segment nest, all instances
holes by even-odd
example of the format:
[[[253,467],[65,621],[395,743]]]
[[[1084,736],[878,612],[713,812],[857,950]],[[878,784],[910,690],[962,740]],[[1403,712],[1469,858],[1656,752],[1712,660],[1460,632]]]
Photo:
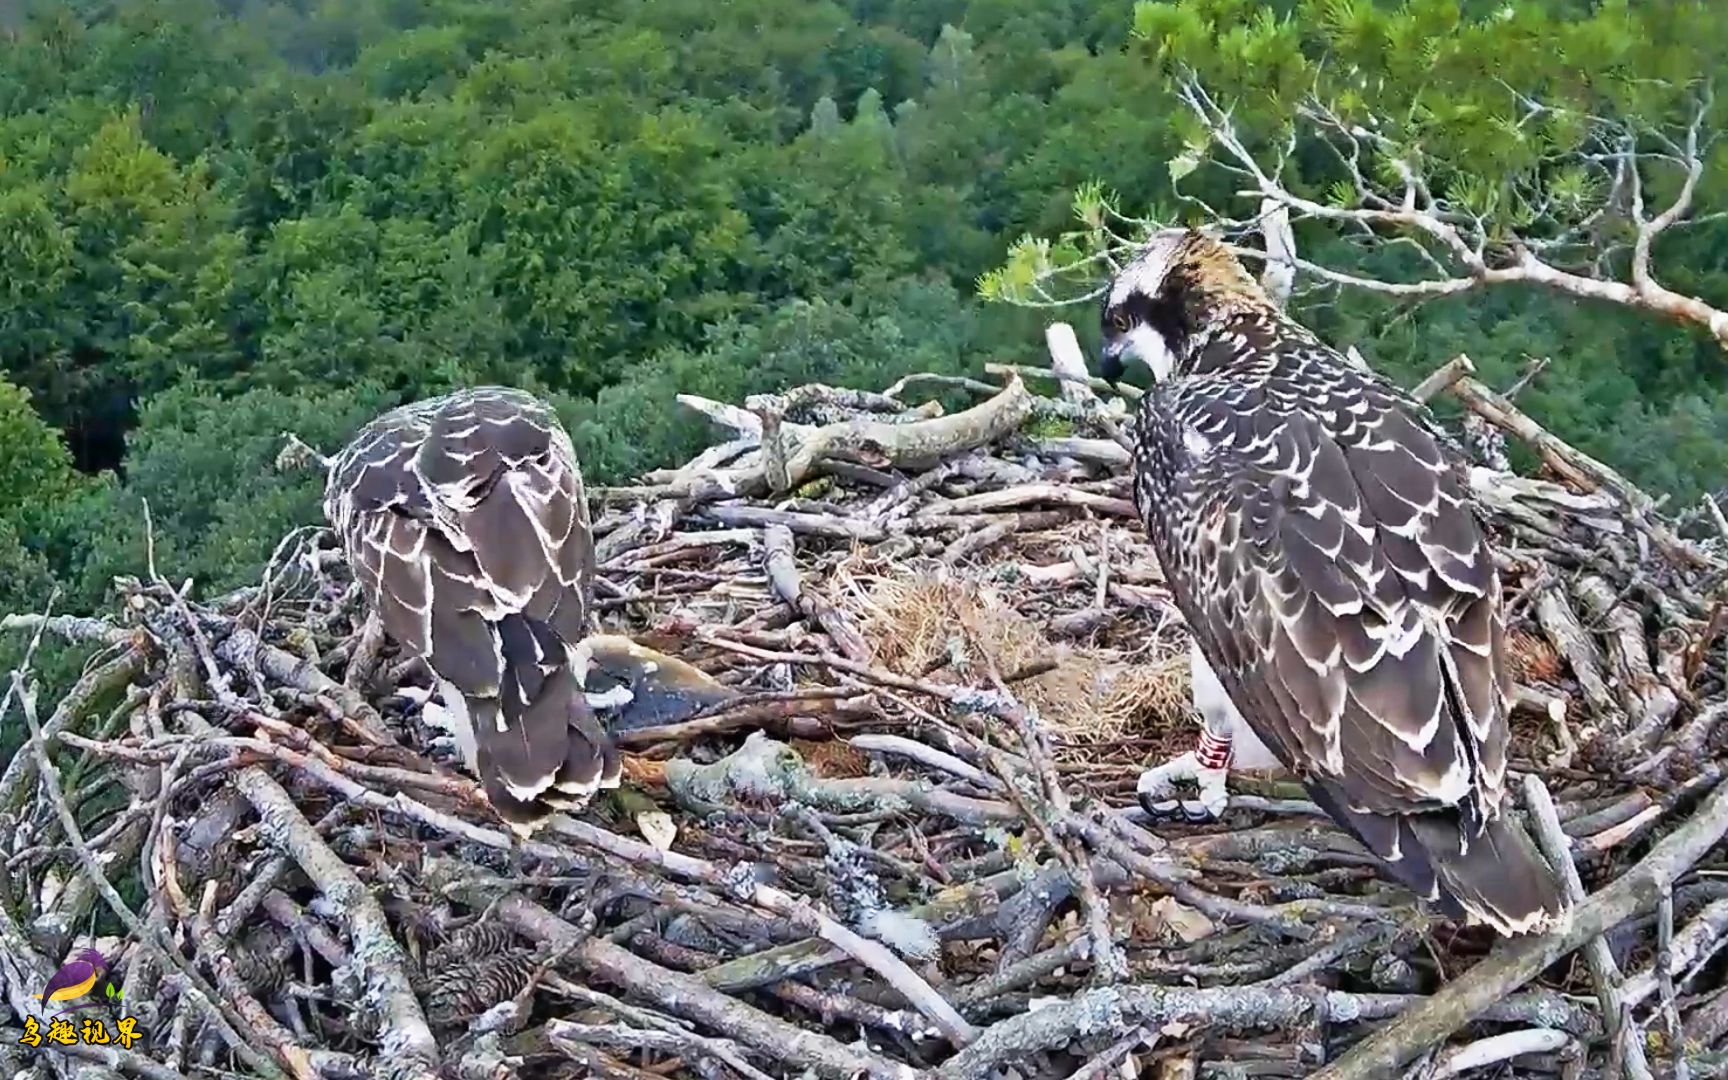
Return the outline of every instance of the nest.
[[[857,622],[873,663],[907,676],[926,676],[955,685],[987,680],[994,671],[1015,687],[1016,695],[1054,729],[1063,755],[1082,756],[1099,744],[1129,741],[1162,745],[1184,737],[1183,725],[1192,724],[1187,651],[1169,636],[1155,636],[1137,650],[1051,640],[1042,621],[1017,607],[1014,585],[1019,569],[988,565],[952,568],[942,564],[869,566],[863,557],[843,559],[825,587]]]
[[[1515,1077],[1586,1074],[1610,1061],[1704,1076],[1728,1055],[1728,885],[1722,536],[1660,514],[1650,499],[1473,380],[1462,358],[1425,382],[1538,450],[1540,476],[1476,470],[1474,490],[1501,550],[1516,684],[1513,764],[1530,828],[1590,894],[1564,936],[1490,949],[1491,934],[1433,917],[1286,781],[1241,776],[1222,823],[1149,822],[1131,794],[1139,770],[1192,744],[1185,633],[1128,499],[1125,410],[1058,355],[1062,396],[1034,395],[1025,382],[1051,373],[1003,370],[960,412],[901,401],[916,375],[883,394],[810,386],[736,405],[684,397],[729,434],[687,466],[594,494],[602,627],[687,661],[736,691],[730,699],[649,727],[617,723],[625,786],[517,845],[423,718],[428,673],[370,633],[331,538],[313,529],[286,539],[258,586],[204,599],[141,572],[106,617],[12,615],[7,629],[94,645],[83,680],[58,702],[20,698],[31,741],[3,773],[0,979],[15,1020],[0,1019],[0,1062],[40,1074],[454,1077],[738,1077],[1391,1076],[1413,1061],[1442,1076],[1485,1065]],[[68,955],[93,944],[110,964],[85,1019],[136,1039],[27,1048],[51,1024],[36,996]]]

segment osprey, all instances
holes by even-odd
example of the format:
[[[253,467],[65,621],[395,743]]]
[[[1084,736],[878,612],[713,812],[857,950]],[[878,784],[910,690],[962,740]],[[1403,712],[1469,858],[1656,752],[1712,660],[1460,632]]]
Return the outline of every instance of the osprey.
[[[1509,685],[1500,584],[1490,549],[1466,498],[1461,464],[1422,407],[1388,382],[1346,360],[1280,311],[1224,244],[1193,230],[1166,230],[1116,276],[1102,304],[1103,375],[1114,382],[1130,354],[1148,364],[1156,379],[1138,411],[1133,497],[1192,636],[1195,701],[1204,723],[1199,750],[1143,774],[1137,787],[1148,811],[1161,812],[1174,779],[1198,779],[1207,812],[1225,806],[1224,779],[1237,747],[1295,773],[1319,805],[1380,859],[1393,876],[1445,911],[1512,935],[1559,926],[1570,909],[1554,873],[1504,807]]]
[[[323,504],[368,606],[390,636],[427,663],[442,690],[443,710],[427,707],[427,720],[451,729],[467,768],[478,776],[497,814],[523,837],[557,809],[580,811],[598,789],[618,787],[621,770],[617,751],[593,709],[630,702],[642,716],[621,716],[623,724],[666,723],[735,693],[688,665],[618,637],[590,635],[595,553],[583,484],[571,441],[550,407],[524,391],[485,386],[400,406],[370,421],[329,465]]]

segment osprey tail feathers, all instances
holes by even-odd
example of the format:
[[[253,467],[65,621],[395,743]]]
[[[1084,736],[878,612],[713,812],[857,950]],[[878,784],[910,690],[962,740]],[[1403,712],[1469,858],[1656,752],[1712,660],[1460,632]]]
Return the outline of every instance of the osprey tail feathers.
[[[1464,913],[1506,935],[1538,933],[1557,927],[1571,911],[1557,876],[1523,828],[1505,812],[1488,820],[1482,831],[1464,844],[1460,823],[1453,815],[1425,814],[1406,817],[1408,830],[1424,849],[1442,897]]]
[[[1507,936],[1544,932],[1562,926],[1571,914],[1558,878],[1522,827],[1505,812],[1495,816],[1465,844],[1465,827],[1457,812],[1378,814],[1351,809],[1330,785],[1311,783],[1305,785],[1316,802],[1382,861],[1393,877],[1452,917],[1482,923]]]
[[[621,768],[617,749],[592,714],[580,687],[570,650],[547,622],[513,613],[494,624],[502,671],[496,698],[464,695],[472,720],[477,756],[477,771],[496,810],[511,826],[530,826],[544,819],[552,808],[580,811],[597,790],[619,786]]]

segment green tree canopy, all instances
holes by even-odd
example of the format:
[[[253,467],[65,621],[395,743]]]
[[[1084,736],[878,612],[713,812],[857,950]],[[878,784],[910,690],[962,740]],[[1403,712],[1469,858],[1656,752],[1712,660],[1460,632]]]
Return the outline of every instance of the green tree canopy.
[[[143,500],[152,508],[160,567],[212,588],[253,578],[285,528],[318,521],[317,476],[271,470],[283,429],[329,450],[386,405],[484,381],[522,386],[557,398],[597,484],[672,463],[700,442],[702,421],[673,402],[678,391],[728,398],[804,378],[878,388],[911,369],[974,370],[985,360],[1036,358],[1047,309],[983,302],[971,293],[982,274],[990,296],[1070,302],[1098,284],[1098,253],[1132,241],[1149,220],[1228,220],[1251,250],[1262,202],[1250,161],[1294,200],[1297,253],[1310,264],[1292,301],[1303,320],[1405,378],[1467,350],[1490,380],[1506,386],[1535,355],[1552,361],[1521,399],[1557,431],[1651,485],[1684,497],[1723,484],[1721,353],[1707,332],[1625,303],[1498,278],[1521,239],[1557,270],[1632,289],[1640,220],[1615,152],[1636,158],[1647,227],[1682,191],[1688,131],[1699,122],[1698,179],[1687,214],[1650,234],[1650,280],[1681,297],[1728,300],[1728,224],[1721,221],[1721,108],[1700,80],[1721,66],[1724,18],[1708,3],[1183,0],[1172,4],[1051,0],[657,0],[650,4],[564,0],[257,0],[30,0],[14,35],[0,38],[0,372],[0,446],[22,462],[0,479],[6,580],[62,582],[69,603],[89,604],[143,559]],[[1421,207],[1481,250],[1479,267],[1424,229],[1359,216],[1402,201],[1401,161],[1422,169]],[[1338,273],[1395,285],[1463,279],[1415,293],[1339,285]],[[1092,311],[1057,310],[1091,340]]]

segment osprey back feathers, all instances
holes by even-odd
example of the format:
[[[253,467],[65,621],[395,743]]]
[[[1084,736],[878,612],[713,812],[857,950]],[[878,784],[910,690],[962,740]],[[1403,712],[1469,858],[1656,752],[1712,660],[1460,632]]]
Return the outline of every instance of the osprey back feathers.
[[[1500,583],[1486,538],[1467,501],[1462,466],[1422,408],[1393,385],[1349,362],[1279,310],[1225,246],[1197,232],[1171,229],[1117,276],[1102,312],[1106,374],[1131,354],[1147,361],[1159,381],[1143,398],[1136,437],[1134,499],[1195,642],[1246,725],[1327,812],[1372,851],[1395,877],[1448,912],[1515,934],[1551,928],[1569,909],[1557,879],[1521,827],[1504,812],[1509,684]]]
[[[548,405],[519,390],[485,386],[404,405],[375,418],[333,461],[327,479],[323,509],[339,535],[366,602],[390,636],[427,661],[442,687],[467,766],[477,774],[497,813],[518,832],[526,832],[556,809],[580,810],[598,789],[618,786],[621,764],[611,741],[589,710],[574,647],[589,633],[589,601],[595,569],[593,540],[581,476],[570,440]]]

